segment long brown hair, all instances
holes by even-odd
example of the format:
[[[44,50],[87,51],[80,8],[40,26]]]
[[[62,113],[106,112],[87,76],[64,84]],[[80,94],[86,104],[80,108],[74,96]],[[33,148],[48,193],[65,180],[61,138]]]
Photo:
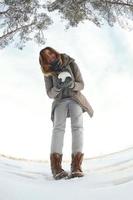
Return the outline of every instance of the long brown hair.
[[[51,70],[50,65],[48,62],[46,54],[44,53],[46,49],[48,49],[52,52],[55,53],[57,59],[58,58],[59,58],[62,64],[62,61],[63,63],[61,56],[61,54],[53,48],[48,46],[48,47],[43,48],[40,52],[39,57],[39,62],[41,66],[41,69],[44,75],[46,76],[53,75],[51,74],[55,75],[55,72]]]

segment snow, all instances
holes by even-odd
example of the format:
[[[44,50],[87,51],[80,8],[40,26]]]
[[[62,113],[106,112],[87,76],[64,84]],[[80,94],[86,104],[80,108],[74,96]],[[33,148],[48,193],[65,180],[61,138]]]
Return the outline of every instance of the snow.
[[[133,148],[128,148],[128,149],[115,153],[101,156],[96,158],[84,159],[82,166],[85,176],[81,178],[75,178],[66,180],[64,179],[58,180],[54,180],[51,173],[49,161],[21,160],[0,156],[0,200],[43,200],[47,199],[50,200],[54,199],[63,200],[73,199],[82,200],[80,199],[89,200],[97,200],[102,199],[115,200],[129,200],[133,198],[133,190],[132,192],[133,184]],[[70,160],[63,159],[62,167],[69,172],[70,168]]]
[[[59,80],[60,78],[62,82],[64,82],[66,78],[67,77],[71,77],[71,74],[69,72],[65,71],[64,72],[60,72],[58,76]]]

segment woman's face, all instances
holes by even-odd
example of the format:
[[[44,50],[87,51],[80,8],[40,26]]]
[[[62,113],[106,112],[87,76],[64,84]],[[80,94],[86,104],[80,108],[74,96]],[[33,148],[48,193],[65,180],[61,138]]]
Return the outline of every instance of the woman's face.
[[[48,49],[45,50],[45,55],[46,55],[48,63],[49,63],[55,60],[56,58],[56,54]]]

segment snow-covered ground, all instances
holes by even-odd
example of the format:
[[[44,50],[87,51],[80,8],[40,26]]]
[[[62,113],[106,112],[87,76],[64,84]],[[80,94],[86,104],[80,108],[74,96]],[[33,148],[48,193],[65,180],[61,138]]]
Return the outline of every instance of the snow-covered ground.
[[[79,200],[83,199],[84,200],[133,200],[133,148],[130,148],[123,151],[99,157],[88,159],[84,159],[82,167],[84,171],[85,176],[81,178],[75,178],[67,180],[63,179],[59,180],[54,180],[51,174],[50,165],[49,161],[44,162],[17,160],[2,156],[0,156],[0,200],[52,200],[56,199],[61,200],[75,199]],[[62,167],[68,171],[70,170],[70,160],[63,159]]]

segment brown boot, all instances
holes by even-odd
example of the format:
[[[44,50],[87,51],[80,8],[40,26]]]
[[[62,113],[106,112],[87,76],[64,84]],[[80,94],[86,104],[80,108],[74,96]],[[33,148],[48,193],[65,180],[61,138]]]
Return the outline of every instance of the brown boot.
[[[50,155],[51,169],[54,179],[56,179],[57,180],[65,177],[68,176],[68,171],[67,173],[64,169],[63,170],[61,165],[62,159],[62,154],[56,153],[51,153]]]
[[[80,177],[84,176],[84,174],[82,170],[81,166],[83,159],[84,153],[78,152],[75,154],[72,153],[71,155],[72,159],[71,164],[71,175],[70,173],[69,178]]]

